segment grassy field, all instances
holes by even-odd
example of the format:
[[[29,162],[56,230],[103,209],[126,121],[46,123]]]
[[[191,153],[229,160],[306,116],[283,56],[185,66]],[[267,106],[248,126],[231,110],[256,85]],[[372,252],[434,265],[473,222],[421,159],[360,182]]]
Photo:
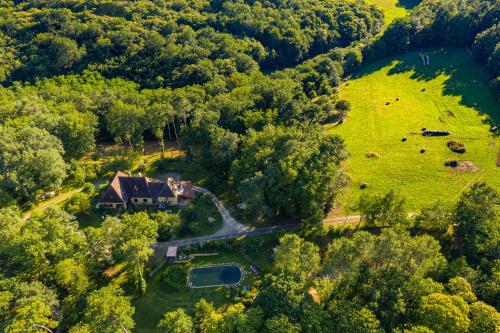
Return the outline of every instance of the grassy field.
[[[326,126],[327,132],[339,134],[344,137],[351,155],[345,166],[352,179],[352,185],[343,199],[344,211],[348,203],[354,202],[362,192],[377,193],[393,189],[407,197],[410,208],[414,209],[438,200],[455,201],[463,190],[473,182],[483,180],[500,190],[500,169],[496,167],[496,158],[500,146],[499,139],[490,133],[490,125],[485,121],[489,118],[496,123],[500,123],[500,106],[487,85],[487,78],[464,49],[447,48],[441,49],[421,50],[430,56],[430,66],[423,66],[417,51],[369,65],[355,77],[341,86],[341,97],[350,101],[353,107],[342,125],[331,124]],[[465,160],[474,162],[480,170],[474,172],[459,171],[443,165],[448,160]],[[463,154],[453,153],[446,145],[448,140],[456,140],[465,144],[467,151]],[[424,129],[447,130],[452,134],[447,137],[423,137],[420,130]],[[369,158],[365,155],[370,152],[378,154],[379,158]],[[360,184],[368,183],[366,190],[360,190]],[[420,153],[420,148],[426,148],[426,153]],[[407,142],[402,142],[402,137],[407,137]]]
[[[147,281],[148,285],[145,294],[136,299],[134,303],[136,310],[134,319],[136,323],[135,333],[157,333],[156,327],[165,312],[174,310],[179,307],[183,308],[192,315],[194,304],[203,298],[219,307],[234,302],[234,296],[229,295],[228,289],[224,287],[205,288],[193,289],[187,287],[178,291],[169,291],[162,279],[162,273],[168,265]],[[250,265],[256,265],[262,273],[269,272],[271,265],[272,248],[277,244],[276,235],[267,235],[260,237],[235,240],[230,246],[228,241],[223,241],[225,246],[218,248],[208,248],[197,252],[204,253],[217,252],[217,256],[196,258],[188,265],[195,266],[212,263],[234,262],[240,264],[247,274],[244,280],[239,287],[245,286],[250,287],[255,283],[256,279],[250,271]]]
[[[390,23],[396,18],[405,16],[407,12],[418,4],[421,0],[367,0],[368,3],[374,4],[384,11],[386,26]]]

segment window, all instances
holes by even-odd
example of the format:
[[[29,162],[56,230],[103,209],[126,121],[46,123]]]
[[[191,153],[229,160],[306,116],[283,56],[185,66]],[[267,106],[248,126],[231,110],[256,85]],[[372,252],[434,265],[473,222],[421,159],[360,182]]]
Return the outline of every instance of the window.
[[[145,204],[148,200],[147,199],[143,199],[143,201]]]
[[[134,200],[134,202],[138,202],[139,201],[136,197]]]

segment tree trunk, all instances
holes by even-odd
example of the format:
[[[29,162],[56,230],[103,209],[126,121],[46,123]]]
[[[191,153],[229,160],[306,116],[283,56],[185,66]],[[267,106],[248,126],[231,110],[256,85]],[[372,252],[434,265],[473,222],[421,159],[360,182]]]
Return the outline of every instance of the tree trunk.
[[[53,331],[46,327],[42,325],[36,324],[31,325],[35,328],[36,328],[42,329],[48,332],[53,333]]]
[[[181,149],[180,142],[177,134],[175,122],[175,117],[173,120],[173,126],[175,135],[179,150]]]
[[[162,156],[163,158],[165,151],[165,146],[163,138],[159,140],[160,147]]]
[[[124,333],[128,333],[128,332],[121,322],[119,322],[121,328]]]
[[[129,136],[127,139],[128,141],[129,147],[132,151],[133,150],[133,146],[131,140],[131,139]]]
[[[157,137],[161,151],[162,157],[164,156],[165,150],[164,138],[162,134],[161,136]]]
[[[167,124],[168,134],[169,137],[169,141],[172,141],[172,138],[170,128],[170,124]]]

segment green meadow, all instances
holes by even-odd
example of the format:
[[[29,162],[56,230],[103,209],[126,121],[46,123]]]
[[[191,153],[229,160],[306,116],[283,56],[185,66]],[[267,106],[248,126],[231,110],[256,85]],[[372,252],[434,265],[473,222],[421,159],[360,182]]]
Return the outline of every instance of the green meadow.
[[[380,61],[367,66],[356,76],[341,85],[341,97],[350,101],[353,107],[342,124],[330,124],[325,127],[328,132],[339,134],[344,137],[351,155],[344,165],[351,179],[351,185],[342,199],[343,211],[363,193],[382,193],[392,189],[406,197],[410,209],[415,209],[438,200],[455,201],[463,190],[475,181],[485,181],[500,191],[500,169],[495,165],[500,145],[500,140],[490,132],[490,121],[500,124],[500,105],[490,90],[486,76],[465,50],[453,48],[423,50]],[[474,172],[447,167],[443,163],[451,160],[470,161],[478,168]],[[421,135],[421,128],[450,131],[450,135],[446,137],[425,137]],[[465,144],[466,152],[462,154],[452,152],[446,145],[450,139]],[[429,54],[431,64],[424,67],[418,53]],[[364,183],[369,184],[365,190],[359,187]],[[366,157],[372,152],[379,157]],[[403,137],[407,138],[406,142],[401,141]],[[420,152],[423,147],[425,152]]]
[[[377,5],[381,9],[383,10],[385,17],[385,21],[386,25],[392,22],[396,18],[405,16],[409,10],[416,6],[420,1],[418,0],[367,0],[367,2]]]

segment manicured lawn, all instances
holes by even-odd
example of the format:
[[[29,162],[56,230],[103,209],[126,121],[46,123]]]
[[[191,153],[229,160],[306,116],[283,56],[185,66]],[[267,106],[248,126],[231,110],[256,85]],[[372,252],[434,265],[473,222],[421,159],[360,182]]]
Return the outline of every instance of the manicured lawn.
[[[188,287],[179,291],[169,291],[161,277],[163,272],[167,266],[147,281],[148,285],[145,294],[134,300],[136,310],[134,318],[136,325],[135,333],[157,333],[155,328],[165,312],[174,310],[179,307],[183,308],[192,315],[194,304],[202,298],[214,303],[215,306],[219,307],[233,302],[233,297],[231,297],[227,288],[223,287],[192,289]],[[247,274],[238,288],[245,286],[252,286],[256,279],[250,271],[250,264],[256,265],[261,272],[261,276],[270,269],[271,265],[272,248],[277,244],[276,236],[272,235],[230,241],[223,241],[224,245],[216,248],[212,247],[208,244],[204,249],[190,252],[195,253],[218,253],[218,256],[204,257],[197,257],[188,265],[195,266],[212,263],[234,262],[240,264]]]
[[[339,134],[344,137],[351,155],[345,166],[352,180],[352,185],[343,199],[344,208],[357,199],[362,192],[374,193],[383,192],[393,189],[407,197],[410,208],[417,208],[437,200],[455,201],[463,190],[473,182],[483,180],[500,190],[500,170],[495,164],[500,143],[489,131],[490,126],[485,122],[487,118],[500,123],[500,105],[488,87],[486,77],[464,49],[448,48],[421,51],[430,55],[430,66],[423,67],[417,51],[394,58],[381,61],[368,66],[356,77],[341,86],[341,97],[350,101],[353,107],[343,124],[337,126],[333,124],[326,126],[327,132]],[[443,166],[448,160],[466,160],[474,162],[480,169],[476,172],[462,172]],[[448,139],[465,143],[467,151],[463,154],[454,153],[446,146]],[[424,129],[447,130],[452,134],[447,137],[423,137],[420,130]],[[379,158],[366,158],[368,152],[378,153]],[[360,190],[360,183],[368,183],[366,190]],[[426,153],[420,153],[420,148],[426,148]],[[402,142],[402,137],[407,137],[407,142]]]

